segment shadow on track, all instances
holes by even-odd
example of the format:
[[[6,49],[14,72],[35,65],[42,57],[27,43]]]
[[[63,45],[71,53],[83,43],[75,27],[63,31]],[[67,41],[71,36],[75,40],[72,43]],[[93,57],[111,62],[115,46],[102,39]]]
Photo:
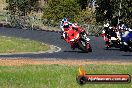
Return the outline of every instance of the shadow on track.
[[[121,50],[118,48],[110,48],[108,49],[103,49],[106,50]]]
[[[79,53],[90,53],[90,52],[78,51],[74,51],[76,50],[72,51],[62,51],[64,52],[68,52]]]
[[[127,56],[132,57],[132,55],[121,55],[124,56],[129,57]]]

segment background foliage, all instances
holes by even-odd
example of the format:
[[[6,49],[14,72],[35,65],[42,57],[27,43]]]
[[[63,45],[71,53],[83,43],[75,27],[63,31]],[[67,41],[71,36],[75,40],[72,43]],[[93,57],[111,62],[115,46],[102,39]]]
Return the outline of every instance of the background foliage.
[[[76,21],[80,23],[87,24],[95,24],[96,22],[95,13],[91,8],[88,8],[84,9],[81,11],[76,19],[78,19]]]
[[[7,9],[11,15],[15,15],[24,16],[28,15],[32,10],[35,10],[35,8],[38,4],[39,6],[38,1],[39,0],[6,0],[6,1],[8,4]]]
[[[118,20],[117,19],[119,18],[120,20],[125,22],[129,24],[129,26],[132,26],[132,0],[7,0],[8,5],[7,8],[7,9],[11,15],[26,16],[32,12],[34,11],[38,11],[40,9],[36,9],[36,7],[43,7],[42,12],[43,13],[42,20],[46,20],[48,24],[49,23],[53,23],[51,24],[57,23],[63,18],[65,17],[69,19],[67,20],[74,22],[92,24],[99,23],[103,23],[106,21],[112,22],[115,21],[114,23],[117,23]],[[93,2],[94,2],[96,1],[95,6],[97,8],[93,9],[92,6]],[[120,16],[119,15],[119,11],[121,11]],[[120,3],[121,5],[121,10],[120,7]],[[42,2],[46,2],[42,4]]]
[[[74,21],[75,16],[79,14],[80,10],[80,7],[78,3],[73,0],[49,0],[47,5],[44,6],[43,14],[43,18],[45,19],[57,21],[64,18],[65,17],[69,19],[70,21]]]
[[[113,17],[119,18],[120,20],[125,22],[132,26],[132,0],[97,0],[98,7],[96,9],[96,21],[99,22],[104,22],[106,20],[112,21]],[[119,14],[119,10],[120,12],[120,17]],[[120,9],[120,5],[121,3],[121,7]]]

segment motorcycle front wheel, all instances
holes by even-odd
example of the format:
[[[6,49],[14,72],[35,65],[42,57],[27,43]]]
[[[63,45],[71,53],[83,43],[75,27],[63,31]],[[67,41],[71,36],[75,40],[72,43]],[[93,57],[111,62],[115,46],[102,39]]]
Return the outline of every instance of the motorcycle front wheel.
[[[78,43],[79,49],[80,49],[85,52],[92,52],[92,49],[90,43],[85,42],[87,41],[79,40]]]

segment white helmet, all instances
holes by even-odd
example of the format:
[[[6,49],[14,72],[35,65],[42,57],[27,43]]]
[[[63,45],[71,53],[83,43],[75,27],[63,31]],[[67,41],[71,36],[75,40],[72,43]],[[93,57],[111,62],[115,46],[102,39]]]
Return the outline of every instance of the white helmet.
[[[108,23],[103,25],[105,26],[103,27],[109,27],[111,25]]]

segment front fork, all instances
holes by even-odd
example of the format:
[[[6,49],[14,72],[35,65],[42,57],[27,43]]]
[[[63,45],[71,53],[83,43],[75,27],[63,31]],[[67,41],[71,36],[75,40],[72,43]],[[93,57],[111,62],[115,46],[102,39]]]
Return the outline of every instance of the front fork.
[[[89,43],[90,39],[86,36],[88,36],[86,32],[84,32],[86,31],[82,32],[81,31],[80,36],[82,39],[83,40]]]

